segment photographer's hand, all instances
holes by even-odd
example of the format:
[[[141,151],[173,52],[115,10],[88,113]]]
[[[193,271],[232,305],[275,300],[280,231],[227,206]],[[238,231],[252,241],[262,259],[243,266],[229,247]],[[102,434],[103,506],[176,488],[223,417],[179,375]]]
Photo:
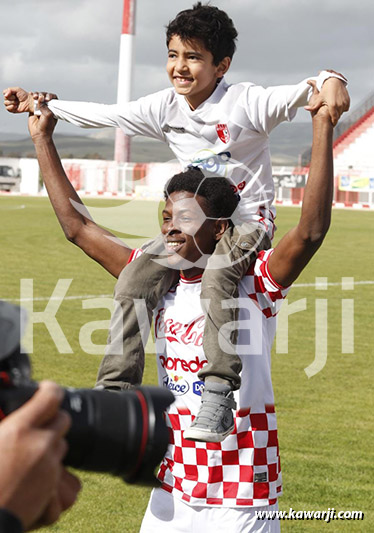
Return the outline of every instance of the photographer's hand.
[[[64,469],[62,462],[67,450],[67,444],[64,437],[70,426],[70,416],[59,408],[64,394],[62,389],[50,382],[42,382],[39,389],[29,401],[2,421],[0,425],[0,507],[9,511],[19,518],[26,530],[55,522],[63,511],[73,504],[80,489],[80,481]]]

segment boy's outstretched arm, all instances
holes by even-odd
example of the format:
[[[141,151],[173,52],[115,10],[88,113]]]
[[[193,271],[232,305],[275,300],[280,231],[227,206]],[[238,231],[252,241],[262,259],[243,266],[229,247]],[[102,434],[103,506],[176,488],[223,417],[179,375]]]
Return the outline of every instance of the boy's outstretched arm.
[[[334,126],[343,112],[349,110],[350,100],[344,76],[334,71],[323,70],[317,76],[306,79],[295,85],[283,85],[265,88],[258,86],[250,86],[248,94],[248,116],[255,129],[268,135],[280,122],[293,120],[299,107],[304,107],[310,111],[315,111],[323,105],[327,106]],[[311,90],[310,84],[315,84],[319,92],[318,98]]]
[[[45,102],[55,117],[82,128],[97,128],[110,127],[121,128],[124,133],[129,136],[141,135],[157,139],[163,142],[165,141],[164,133],[159,118],[161,112],[168,104],[168,93],[162,91],[122,105],[116,104],[108,105],[91,102],[65,101],[59,100],[55,94],[48,92],[28,92],[18,87],[11,87],[3,90],[5,108],[12,113],[34,113],[34,103],[39,97],[43,97]]]
[[[128,261],[131,250],[123,245],[121,241],[115,239],[114,235],[99,226],[93,221],[67,177],[62,165],[53,141],[52,136],[56,121],[46,105],[41,104],[41,116],[30,115],[29,120],[29,130],[34,143],[41,171],[50,200],[67,239],[74,243],[115,277],[117,277]],[[75,203],[79,209],[74,208]]]
[[[330,225],[333,194],[333,154],[332,150],[333,136],[333,126],[327,105],[323,105],[317,111],[312,113],[313,131],[313,138],[311,162],[307,184],[305,190],[300,219],[298,225],[287,233],[279,242],[269,260],[269,271],[275,281],[280,285],[285,287],[293,283],[311,259],[321,245]],[[316,92],[311,100],[313,105],[313,98],[319,96]]]

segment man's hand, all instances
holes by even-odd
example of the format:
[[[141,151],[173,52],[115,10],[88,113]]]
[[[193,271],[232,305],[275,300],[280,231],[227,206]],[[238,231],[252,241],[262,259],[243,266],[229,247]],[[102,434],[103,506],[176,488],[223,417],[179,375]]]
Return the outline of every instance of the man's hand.
[[[49,95],[45,95],[44,93],[33,93],[37,100],[41,115],[29,115],[28,126],[30,134],[34,143],[43,138],[51,138],[57,121],[54,117],[52,113],[48,108],[45,103]]]
[[[321,106],[327,106],[329,110],[330,115],[333,126],[335,126],[343,112],[348,111],[350,104],[350,98],[345,85],[341,80],[331,77],[324,82],[320,94],[319,92],[316,96],[314,92],[309,102],[308,106],[304,106],[307,111],[314,112]],[[307,82],[314,87],[314,81]]]
[[[70,416],[59,409],[64,393],[58,386],[50,382],[42,382],[39,389],[29,401],[2,421],[0,427],[0,507],[5,508],[19,518],[26,530],[55,522],[63,511],[70,507],[74,502],[80,489],[80,481],[64,469],[62,462],[67,450],[67,444],[64,438],[70,426]]]
[[[320,93],[317,88],[315,80],[311,80],[307,83],[313,88],[313,92],[311,97],[309,101],[309,105],[310,111],[312,118],[317,116],[320,118],[324,118],[332,124],[332,120],[327,103],[321,102]]]
[[[319,93],[315,82],[311,80],[310,84],[313,88],[313,94],[310,101],[313,129],[313,139],[311,159],[307,183],[304,194],[300,219],[298,225],[290,230],[278,243],[269,259],[268,268],[274,280],[283,287],[291,285],[298,277],[321,245],[327,233],[331,219],[331,210],[334,188],[333,157],[333,124],[327,104],[321,102]]]

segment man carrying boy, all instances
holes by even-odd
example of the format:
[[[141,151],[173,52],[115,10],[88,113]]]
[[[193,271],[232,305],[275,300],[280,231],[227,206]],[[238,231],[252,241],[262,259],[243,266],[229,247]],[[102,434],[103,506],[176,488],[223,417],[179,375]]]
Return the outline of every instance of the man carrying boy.
[[[247,352],[242,355],[242,387],[234,393],[238,406],[234,420],[234,431],[221,443],[190,442],[183,436],[199,409],[199,395],[201,383],[197,378],[197,370],[207,364],[199,338],[204,319],[200,302],[201,282],[204,266],[198,261],[212,254],[231,224],[230,218],[237,205],[237,198],[225,178],[207,178],[197,169],[191,168],[172,178],[166,186],[162,230],[168,261],[176,268],[180,267],[180,281],[157,304],[155,310],[155,331],[159,384],[166,387],[169,380],[178,377],[179,392],[165,417],[171,431],[170,445],[158,474],[162,487],[153,491],[141,528],[141,533],[150,533],[155,531],[196,533],[217,531],[279,533],[279,519],[257,519],[256,511],[275,511],[282,488],[274,397],[272,388],[270,351],[276,328],[276,314],[291,285],[318,250],[329,228],[333,190],[332,143],[333,128],[327,107],[323,106],[313,115],[313,141],[311,165],[299,223],[284,236],[273,250],[261,251],[239,285],[240,326],[238,346]],[[29,126],[50,200],[67,237],[116,277],[133,265],[139,264],[144,253],[117,245],[109,232],[96,225],[89,216],[69,181],[58,157],[52,138],[55,121],[46,106],[42,106],[42,116],[29,118]],[[178,254],[174,253],[172,243],[178,241],[182,243]],[[82,210],[73,208],[72,201],[80,203]],[[201,221],[201,210],[206,215],[205,221]],[[260,332],[254,339],[252,332]]]
[[[183,11],[167,26],[168,63],[167,71],[173,87],[122,106],[58,101],[47,94],[48,106],[55,116],[82,127],[119,127],[128,135],[145,135],[167,142],[184,168],[193,165],[206,173],[226,177],[241,200],[233,216],[234,225],[228,228],[208,263],[203,276],[201,294],[206,320],[204,334],[204,349],[208,362],[199,373],[199,378],[205,382],[201,409],[186,437],[197,440],[220,442],[234,429],[232,411],[235,407],[232,391],[239,388],[242,362],[235,349],[237,334],[235,326],[228,332],[226,324],[234,325],[238,317],[236,306],[223,307],[222,302],[238,296],[238,284],[259,251],[269,248],[274,231],[275,210],[272,206],[274,191],[268,142],[268,134],[278,124],[295,116],[297,108],[307,104],[311,89],[306,80],[297,85],[262,88],[251,83],[227,84],[224,78],[235,51],[236,29],[227,14],[217,8],[199,3],[191,9]],[[115,299],[120,302],[125,319],[121,335],[124,347],[118,354],[118,338],[112,336],[99,372],[98,383],[108,389],[124,388],[141,382],[144,363],[144,347],[133,302],[136,298],[146,300],[148,319],[159,300],[175,281],[176,274],[162,255],[163,243],[159,237],[140,258],[136,265],[130,264],[119,278],[115,291]],[[334,73],[324,71],[314,79],[320,92],[315,96],[311,110],[327,104],[333,124],[350,105],[343,77]],[[10,112],[34,111],[32,96],[17,88],[5,90],[5,105]],[[179,253],[179,242],[173,244],[175,253]]]

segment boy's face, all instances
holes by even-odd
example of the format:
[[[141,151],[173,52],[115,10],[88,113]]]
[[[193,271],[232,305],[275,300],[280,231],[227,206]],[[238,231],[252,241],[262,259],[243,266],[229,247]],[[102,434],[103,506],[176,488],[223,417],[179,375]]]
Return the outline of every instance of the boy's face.
[[[169,43],[168,54],[167,71],[171,82],[178,94],[184,95],[192,110],[194,110],[212,94],[216,86],[217,79],[222,77],[227,70],[230,64],[230,60],[228,57],[223,59],[219,65],[214,65],[212,53],[208,51],[200,40],[196,39],[186,42],[182,41],[178,35],[173,35]]]

